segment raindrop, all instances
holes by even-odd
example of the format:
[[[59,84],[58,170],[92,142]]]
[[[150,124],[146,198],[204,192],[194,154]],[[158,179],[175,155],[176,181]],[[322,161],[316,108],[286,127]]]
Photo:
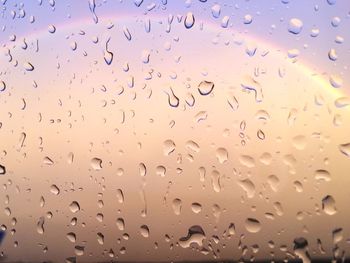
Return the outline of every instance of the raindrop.
[[[251,24],[253,20],[253,17],[251,15],[247,14],[244,16],[244,21],[243,19],[244,24]]]
[[[253,218],[247,218],[245,221],[245,227],[248,232],[252,233],[256,233],[260,231],[261,229],[261,225],[259,221],[257,219]]]
[[[174,93],[171,87],[170,89],[170,93],[166,92],[165,93],[167,94],[168,98],[168,103],[170,106],[175,108],[179,106],[179,99]]]
[[[6,174],[6,170],[5,166],[1,165],[0,166],[0,175],[2,175]]]
[[[219,162],[219,163],[223,164],[224,163],[228,160],[228,153],[226,149],[221,147],[216,150],[216,157]]]
[[[126,26],[124,26],[123,29],[124,36],[126,37],[128,41],[131,41],[132,37],[130,32]]]
[[[212,15],[214,18],[219,18],[221,11],[221,6],[217,4],[213,6],[212,7],[211,9]]]
[[[328,53],[328,58],[333,61],[336,61],[338,57],[336,52],[335,49],[330,49]]]
[[[119,203],[123,203],[124,201],[124,195],[122,190],[121,189],[117,189],[117,191],[116,196]]]
[[[198,87],[198,90],[200,94],[201,95],[205,95],[205,96],[210,94],[213,91],[214,87],[214,83],[209,81],[204,81],[200,82],[200,83]]]
[[[97,235],[97,240],[100,245],[103,245],[104,243],[104,235],[102,233],[98,232]]]
[[[350,158],[350,143],[346,143],[344,144],[340,144],[339,147],[340,152],[344,154],[346,156]]]
[[[25,62],[23,65],[24,69],[27,71],[33,71],[34,70],[34,66],[29,62]]]
[[[51,25],[48,26],[48,29],[49,33],[53,34],[54,33],[56,32],[56,27],[55,26],[51,24]]]
[[[90,163],[92,168],[96,171],[101,170],[102,168],[102,161],[101,159],[94,157],[96,158],[92,158]]]
[[[179,199],[177,198],[173,200],[172,205],[173,210],[175,214],[176,215],[180,215],[181,213],[182,205],[182,201]]]
[[[188,12],[184,20],[184,24],[187,29],[188,29],[192,28],[195,22],[195,19],[192,13],[190,12]]]
[[[142,225],[140,228],[140,233],[143,237],[148,238],[150,234],[150,233],[149,229],[147,225]]]
[[[125,227],[125,224],[124,219],[120,218],[119,217],[116,221],[116,224],[118,228],[120,231],[124,231]]]
[[[81,256],[84,255],[84,248],[85,250],[84,246],[75,246],[75,253],[77,256]]]
[[[328,182],[331,181],[331,174],[326,170],[320,169],[315,171],[314,178],[319,181],[324,181]]]
[[[183,248],[188,248],[193,243],[197,244],[199,246],[203,246],[203,241],[206,237],[204,232],[201,226],[195,225],[189,228],[187,236],[179,239],[179,245]]]
[[[70,211],[73,213],[78,213],[76,212],[80,211],[80,206],[78,202],[77,201],[73,201],[69,206]]]
[[[71,242],[74,243],[76,242],[76,237],[75,233],[71,232],[70,232],[66,234],[67,239]]]
[[[253,198],[255,194],[255,186],[253,182],[249,179],[244,179],[246,180],[242,180],[238,182],[238,184],[245,192],[248,198]]]
[[[337,210],[335,206],[335,202],[334,198],[330,195],[326,195],[322,200],[322,208],[325,214],[326,213],[328,215],[334,215],[337,211]]]
[[[44,217],[40,217],[40,218],[37,224],[37,232],[40,234],[44,234],[45,230],[44,229],[45,218]]]
[[[289,22],[288,31],[291,33],[295,34],[299,34],[302,30],[303,26],[303,22],[299,19],[295,18],[292,18]]]
[[[193,213],[197,214],[201,212],[202,210],[202,205],[198,203],[194,202],[196,203],[192,203],[191,206],[191,208],[193,212]]]
[[[173,141],[169,139],[169,140],[164,141],[163,144],[163,154],[166,156],[168,156],[175,151],[176,146],[174,142],[175,141]]]
[[[329,79],[331,85],[335,88],[340,88],[343,84],[343,79],[338,75],[331,75]]]
[[[50,191],[51,193],[55,195],[59,195],[60,191],[60,189],[56,186],[58,185],[53,184],[52,186],[51,184]]]

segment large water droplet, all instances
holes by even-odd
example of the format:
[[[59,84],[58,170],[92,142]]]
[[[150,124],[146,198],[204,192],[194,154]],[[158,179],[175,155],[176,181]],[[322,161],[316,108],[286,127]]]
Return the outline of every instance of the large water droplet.
[[[180,246],[184,248],[189,248],[192,243],[196,244],[201,247],[202,245],[203,247],[203,241],[206,237],[204,232],[201,226],[195,225],[189,228],[187,236],[185,237],[180,238],[179,243]]]
[[[185,17],[184,22],[185,27],[188,29],[192,28],[195,22],[195,20],[194,15],[190,12],[189,11]]]
[[[78,202],[77,201],[73,201],[69,206],[70,211],[73,213],[78,213],[76,212],[80,211],[80,206]]]
[[[335,200],[334,199],[331,195],[326,195],[322,200],[322,208],[324,212],[328,215],[333,215],[338,212],[337,211],[335,204]]]
[[[246,228],[248,232],[252,233],[256,233],[260,231],[261,229],[261,225],[259,221],[257,219],[253,218],[247,218],[245,222],[245,228]]]
[[[295,34],[299,34],[302,30],[303,26],[303,22],[299,19],[295,18],[291,18],[293,19],[290,19],[288,29],[289,32]]]
[[[213,82],[207,81],[203,81],[199,83],[198,90],[201,95],[208,95],[213,91],[214,87],[215,86]]]

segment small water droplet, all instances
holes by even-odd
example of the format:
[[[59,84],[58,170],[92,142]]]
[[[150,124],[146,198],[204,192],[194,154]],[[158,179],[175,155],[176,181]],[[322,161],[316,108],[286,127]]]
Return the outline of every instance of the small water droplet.
[[[350,143],[346,143],[344,144],[340,144],[339,147],[340,152],[344,154],[346,156],[350,158]]]
[[[182,201],[179,199],[177,198],[173,200],[172,205],[173,210],[175,214],[176,215],[180,215],[181,213],[182,205]]]
[[[55,26],[51,24],[51,25],[48,26],[48,32],[52,34],[56,32],[56,27]]]

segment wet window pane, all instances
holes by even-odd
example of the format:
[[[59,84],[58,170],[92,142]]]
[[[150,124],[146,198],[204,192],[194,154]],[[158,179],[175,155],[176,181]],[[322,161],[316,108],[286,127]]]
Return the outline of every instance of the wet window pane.
[[[244,0],[0,0],[0,255],[0,262],[244,262],[332,262],[344,262],[350,259],[349,187],[350,183],[350,71],[350,4],[348,0],[276,0],[272,1]]]

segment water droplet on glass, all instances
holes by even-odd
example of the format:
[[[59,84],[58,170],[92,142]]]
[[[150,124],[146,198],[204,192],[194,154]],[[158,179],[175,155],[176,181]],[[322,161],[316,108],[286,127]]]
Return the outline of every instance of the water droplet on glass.
[[[350,158],[350,143],[346,143],[344,144],[340,144],[339,147],[340,152],[344,154],[346,156]]]
[[[212,7],[211,9],[212,15],[214,18],[219,18],[221,11],[221,6],[217,4],[213,6]]]
[[[335,204],[335,200],[334,199],[331,195],[326,195],[322,200],[322,208],[325,214],[326,213],[328,215],[333,215],[338,212],[337,211]]]
[[[201,247],[202,245],[203,247],[203,240],[206,238],[205,233],[201,226],[195,225],[189,228],[187,236],[179,239],[179,244],[182,248],[186,248],[190,247],[192,243],[196,244]]]
[[[261,229],[261,224],[257,219],[253,218],[247,218],[245,221],[245,227],[248,232],[252,233],[256,233],[260,231]]]
[[[147,225],[142,225],[140,228],[140,233],[143,237],[148,238],[150,234],[150,233],[149,229]]]
[[[289,22],[288,31],[291,33],[295,34],[299,34],[302,30],[303,26],[303,22],[299,19],[295,18],[292,18]]]
[[[221,147],[216,150],[216,157],[219,162],[219,163],[223,164],[224,163],[228,160],[228,153],[226,149]]]
[[[54,33],[56,32],[56,27],[55,26],[51,24],[51,25],[48,26],[48,29],[49,33],[53,34]]]
[[[73,201],[69,206],[70,211],[73,213],[78,213],[76,212],[80,211],[80,206],[78,202],[77,201]]]
[[[92,158],[90,163],[92,168],[96,171],[101,170],[102,168],[102,160],[99,158],[95,158],[97,157],[93,158]]]
[[[169,139],[169,140],[164,141],[163,144],[163,154],[166,156],[168,156],[175,151],[176,146],[174,142],[175,141],[173,141]]]
[[[180,215],[181,213],[182,205],[182,201],[179,199],[177,198],[173,200],[172,205],[173,210],[175,214],[176,215]]]
[[[52,186],[51,184],[50,191],[51,193],[55,195],[59,195],[60,191],[58,187],[56,186],[58,185],[53,184]]]
[[[76,242],[76,237],[75,233],[71,232],[70,232],[66,234],[67,239],[71,242],[74,243]]]
[[[208,95],[213,91],[214,87],[214,83],[209,81],[204,81],[200,82],[200,83],[198,87],[198,90],[201,96],[202,95]]]
[[[188,12],[185,17],[184,22],[185,27],[188,29],[192,28],[195,22],[195,20],[194,15],[190,12]]]

